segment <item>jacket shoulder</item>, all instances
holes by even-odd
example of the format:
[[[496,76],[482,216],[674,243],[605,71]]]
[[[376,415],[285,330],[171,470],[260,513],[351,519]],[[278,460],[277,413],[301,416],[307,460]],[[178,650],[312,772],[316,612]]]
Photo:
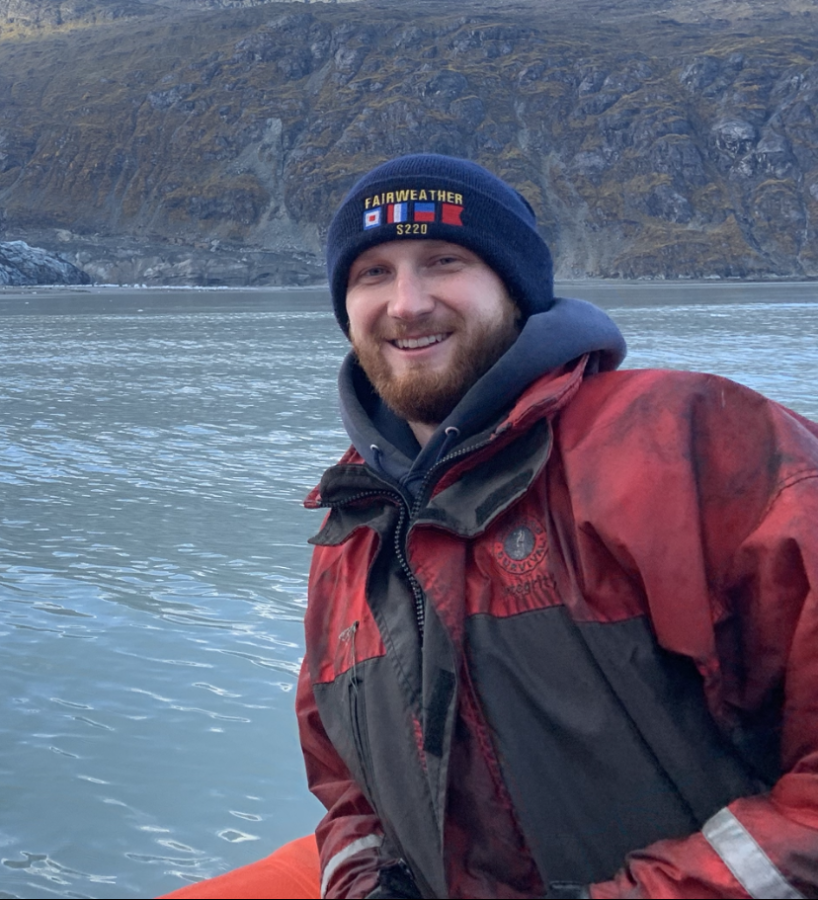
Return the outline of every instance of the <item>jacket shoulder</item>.
[[[738,539],[758,522],[783,489],[795,484],[815,484],[818,477],[818,426],[747,387],[720,376],[676,371],[643,370],[606,373],[588,378],[555,423],[555,442],[576,511],[593,518],[603,514],[616,518],[638,509],[639,519],[663,526],[687,510],[699,508],[699,525],[711,533],[730,532]],[[694,528],[691,520],[684,527]]]
[[[808,453],[818,447],[818,425],[748,387],[718,375],[685,371],[644,369],[602,373],[585,379],[579,391],[560,417],[562,440],[570,444],[606,434],[609,441],[619,435],[623,440],[637,433],[648,434],[660,439],[663,435],[679,437],[684,430],[688,437],[715,437],[729,434],[731,440],[757,442],[762,437],[801,444]]]

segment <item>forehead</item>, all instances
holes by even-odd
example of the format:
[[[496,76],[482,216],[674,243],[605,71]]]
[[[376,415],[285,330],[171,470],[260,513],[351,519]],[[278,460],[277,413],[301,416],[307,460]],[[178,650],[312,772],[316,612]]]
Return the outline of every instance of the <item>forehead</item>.
[[[384,242],[369,248],[361,253],[352,263],[352,267],[358,267],[362,264],[367,264],[379,259],[397,260],[402,259],[415,259],[425,256],[449,252],[462,254],[474,259],[482,261],[480,257],[472,251],[462,245],[442,240],[411,239]]]

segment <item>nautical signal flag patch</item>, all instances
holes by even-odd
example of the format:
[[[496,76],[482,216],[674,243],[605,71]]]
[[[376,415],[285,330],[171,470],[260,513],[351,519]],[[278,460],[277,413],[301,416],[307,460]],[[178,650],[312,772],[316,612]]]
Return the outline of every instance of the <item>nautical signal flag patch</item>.
[[[390,225],[402,225],[416,223],[426,225],[436,223],[452,226],[463,226],[462,215],[464,208],[463,194],[439,189],[418,189],[386,191],[364,198],[363,226],[364,230]],[[405,234],[426,233],[425,228],[422,232],[399,227],[395,234]]]
[[[436,222],[436,204],[431,202],[415,202],[413,212],[413,221],[418,222]]]
[[[404,202],[387,205],[387,223],[402,223],[408,221],[408,203]]]
[[[458,226],[462,226],[461,216],[464,207],[461,205],[441,203],[441,216],[440,221],[444,224]]]
[[[378,207],[364,211],[364,216],[363,225],[364,229],[369,229],[377,227],[381,225],[381,208],[379,207]]]

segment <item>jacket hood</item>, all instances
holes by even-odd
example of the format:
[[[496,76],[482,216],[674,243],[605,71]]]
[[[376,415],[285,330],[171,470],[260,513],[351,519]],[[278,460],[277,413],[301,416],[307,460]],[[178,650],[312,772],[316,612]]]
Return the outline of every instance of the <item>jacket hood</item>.
[[[488,427],[510,408],[526,387],[542,375],[586,354],[594,356],[589,371],[613,370],[620,365],[626,354],[626,343],[617,326],[604,311],[585,301],[558,297],[548,310],[529,317],[516,341],[491,369],[474,384],[424,447],[420,447],[407,423],[391,412],[376,393],[351,352],[343,362],[339,377],[341,416],[353,445],[366,462],[377,471],[410,490],[437,461],[459,444]]]

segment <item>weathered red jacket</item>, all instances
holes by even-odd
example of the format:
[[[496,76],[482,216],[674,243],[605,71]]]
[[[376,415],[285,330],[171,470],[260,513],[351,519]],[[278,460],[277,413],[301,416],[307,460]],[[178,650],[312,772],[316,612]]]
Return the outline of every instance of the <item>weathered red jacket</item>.
[[[652,371],[611,372],[582,379],[583,365],[533,383],[506,418],[433,469],[415,505],[350,452],[325,475],[306,503],[331,510],[316,539],[306,623],[307,650],[296,702],[310,787],[329,810],[318,830],[326,897],[364,897],[377,885],[379,872],[404,860],[424,897],[543,897],[564,882],[590,885],[591,898],[818,897],[818,426],[735,383],[714,376]]]

